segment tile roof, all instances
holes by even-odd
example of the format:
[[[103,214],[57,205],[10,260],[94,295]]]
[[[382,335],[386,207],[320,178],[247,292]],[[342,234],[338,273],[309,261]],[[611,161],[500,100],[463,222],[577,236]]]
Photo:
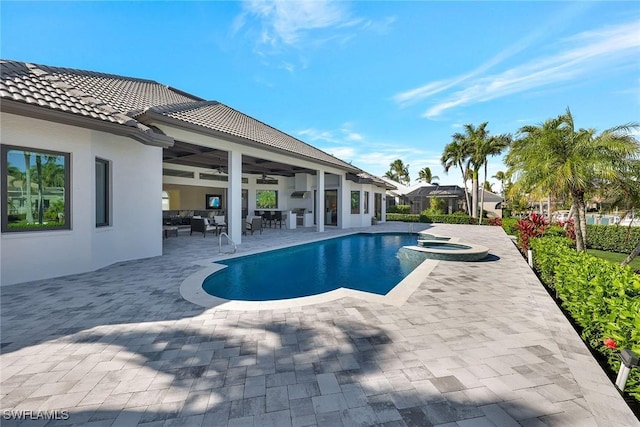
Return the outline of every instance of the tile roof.
[[[92,99],[86,94],[76,90],[36,67],[30,64],[5,61],[0,61],[0,98],[7,99],[74,114],[90,117],[96,119],[124,125],[132,125],[135,121],[108,107],[96,99]]]
[[[353,170],[357,168],[306,143],[219,102],[213,101],[209,102],[205,101],[186,104],[173,105],[153,108],[152,110],[164,116],[169,117],[206,128],[260,143],[274,148],[283,150],[326,162]]]
[[[428,186],[422,186],[406,194],[408,196],[414,197],[417,196],[427,197],[432,196],[464,196],[464,189],[456,185],[430,185]]]
[[[146,132],[150,129],[139,121],[143,113],[152,112],[158,115],[244,139],[352,171],[359,169],[304,142],[219,102],[208,101],[153,81],[95,72],[1,60],[0,65],[0,98],[83,116],[126,126],[137,127]]]

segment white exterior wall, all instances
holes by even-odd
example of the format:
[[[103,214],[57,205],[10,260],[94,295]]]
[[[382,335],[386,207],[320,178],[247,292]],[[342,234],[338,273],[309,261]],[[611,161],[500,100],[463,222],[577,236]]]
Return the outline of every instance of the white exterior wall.
[[[162,178],[161,174],[162,148],[146,146],[132,139],[67,125],[2,113],[2,128],[1,143],[36,149],[44,149],[70,153],[71,169],[71,230],[2,233],[0,240],[1,262],[0,284],[5,285],[91,271],[117,262],[161,255],[162,251],[161,225],[162,221],[161,200]],[[97,228],[95,224],[95,157],[110,161],[111,195],[111,211],[110,226]]]

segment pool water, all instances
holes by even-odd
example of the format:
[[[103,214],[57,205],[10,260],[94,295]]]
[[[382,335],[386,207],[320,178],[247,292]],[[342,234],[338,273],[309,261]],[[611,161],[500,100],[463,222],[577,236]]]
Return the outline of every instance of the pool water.
[[[471,249],[471,247],[462,244],[450,243],[446,243],[430,241],[419,241],[419,246],[423,247],[444,250],[464,250]]]
[[[293,298],[319,294],[343,287],[383,295],[387,293],[414,269],[419,262],[398,259],[397,254],[402,246],[415,244],[416,234],[401,233],[385,234],[356,234],[254,255],[219,261],[228,266],[206,278],[202,288],[211,295],[231,300],[264,301]]]

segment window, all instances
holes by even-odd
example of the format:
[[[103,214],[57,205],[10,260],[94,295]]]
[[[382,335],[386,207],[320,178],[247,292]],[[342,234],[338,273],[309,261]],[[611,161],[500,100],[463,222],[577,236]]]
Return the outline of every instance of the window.
[[[168,192],[166,191],[162,191],[162,209],[163,211],[170,210],[170,196]]]
[[[95,160],[95,191],[96,227],[101,227],[110,225],[110,217],[109,213],[110,205],[109,201],[110,195],[110,172],[109,174],[110,165],[108,161],[97,158]]]
[[[360,212],[360,191],[351,191],[351,214],[359,214]]]
[[[256,190],[256,207],[264,209],[273,209],[278,207],[278,190]]]
[[[167,169],[163,168],[163,176],[169,176],[185,178],[194,178],[195,175],[194,172],[179,170],[171,169]]]
[[[364,198],[363,202],[364,208],[364,214],[369,214],[369,193],[370,192],[366,191],[364,193]]]
[[[70,154],[30,148],[1,145],[1,152],[2,173],[1,178],[2,201],[1,205],[2,215],[2,232],[70,229]]]

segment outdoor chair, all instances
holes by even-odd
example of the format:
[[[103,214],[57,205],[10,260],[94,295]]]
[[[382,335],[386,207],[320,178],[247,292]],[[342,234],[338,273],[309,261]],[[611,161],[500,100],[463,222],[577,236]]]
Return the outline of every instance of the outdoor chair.
[[[274,221],[274,213],[271,211],[265,211],[263,217],[265,222],[268,223],[269,227],[270,229],[271,227],[271,222]]]
[[[226,232],[227,230],[227,226],[224,215],[217,215],[213,218],[214,222],[214,226],[217,228],[216,233],[216,234],[220,234],[222,232]]]
[[[282,228],[283,220],[283,215],[282,211],[275,211],[273,216],[274,228],[279,222],[279,227]]]
[[[198,218],[194,217],[191,219],[191,223],[190,236],[194,232],[202,232],[204,237],[206,236],[206,232],[211,231],[215,233],[217,231],[217,227],[215,225],[211,225],[208,218]]]
[[[247,217],[246,221],[245,222],[245,228],[242,233],[246,235],[247,231],[250,231],[252,236],[254,232],[259,230],[261,235],[263,230],[262,223],[262,217],[257,216],[259,217]]]

